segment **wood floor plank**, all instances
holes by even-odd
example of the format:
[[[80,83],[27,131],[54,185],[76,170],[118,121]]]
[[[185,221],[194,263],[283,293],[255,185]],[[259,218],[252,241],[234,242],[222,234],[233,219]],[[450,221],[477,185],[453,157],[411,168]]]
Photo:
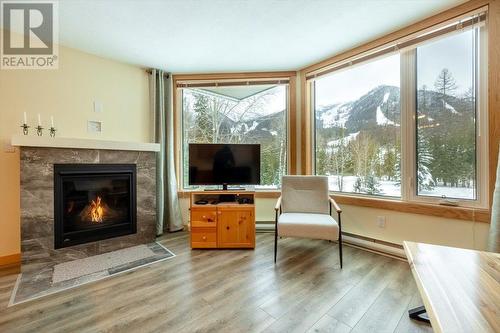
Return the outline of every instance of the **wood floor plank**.
[[[16,282],[18,275],[16,274],[9,274],[11,275],[0,276],[0,309],[7,307],[8,304],[13,290],[13,287]]]
[[[358,285],[354,288],[346,295],[333,307],[329,310],[329,315],[343,322],[353,328],[366,312],[367,310],[389,283],[394,274],[395,274],[394,269],[396,266],[394,261],[384,257],[384,259],[373,263],[373,269],[369,273],[365,275]]]
[[[425,323],[413,320],[410,319],[408,315],[408,310],[418,307],[423,305],[423,302],[417,290],[412,297],[406,311],[402,316],[395,330],[395,333],[429,333],[433,331],[430,324]]]
[[[286,312],[280,316],[278,320],[265,331],[270,332],[304,332],[314,325],[320,318],[350,290],[354,287],[363,276],[373,269],[373,261],[377,261],[379,258],[375,256],[368,260],[363,256],[354,261],[349,262],[349,265],[346,264],[343,270],[323,272],[307,286],[301,286],[304,292],[293,298],[286,301],[280,308],[281,310],[286,309]],[[272,308],[267,307],[267,311],[272,311]]]
[[[247,275],[245,280],[240,280],[240,290],[236,290],[219,298],[211,303],[214,308],[214,313],[223,313],[223,318],[238,318],[242,316],[241,309],[256,309],[253,311],[261,311],[257,306],[261,304],[263,300],[270,296],[275,294],[280,284],[283,288],[287,288],[296,281],[300,282],[305,272],[311,273],[308,267],[322,255],[331,259],[331,245],[324,243],[323,246],[311,248],[309,242],[302,242],[307,245],[308,251],[303,255],[297,251],[293,252],[303,260],[297,260],[293,256],[289,257],[284,256],[279,259],[277,265],[274,265],[272,257],[268,259],[275,273],[261,275],[257,280],[254,276]],[[201,326],[208,327],[215,327],[219,328],[220,316],[207,315],[193,322],[187,327],[187,331]],[[321,267],[319,264],[312,267]],[[314,276],[311,274],[306,274],[306,276]],[[281,247],[282,250],[287,247]],[[223,322],[228,319],[222,319]]]
[[[306,333],[349,333],[352,329],[351,327],[340,321],[332,317],[329,314],[325,314],[322,318],[311,327]]]
[[[397,262],[395,267],[392,271],[397,271],[396,275],[391,276],[391,281],[377,298],[351,332],[353,333],[376,332],[393,332],[402,317],[405,313],[412,296],[416,290],[416,286],[411,273],[408,269],[407,264],[402,262]]]
[[[373,269],[380,266],[390,271],[397,261],[349,247],[344,247],[344,267],[341,271],[338,265],[338,248],[336,244],[321,241],[294,239],[281,239],[277,265],[273,261],[274,234],[257,234],[256,250],[190,250],[189,237],[185,232],[160,238],[159,242],[174,252],[177,257],[102,280],[7,308],[7,303],[17,275],[0,276],[0,332],[216,332],[304,331],[317,332],[339,331],[346,332],[351,327],[326,314],[347,295],[351,294]],[[398,271],[409,274],[396,279],[380,293],[380,305],[391,308],[401,304],[402,296],[392,295],[397,287],[412,282],[408,267],[403,264]],[[400,332],[407,327],[399,317],[397,323],[388,325],[394,329],[397,325]],[[365,307],[364,317],[378,320],[376,316],[366,316],[375,309]],[[400,314],[407,311],[408,303],[400,310]]]
[[[268,295],[267,300],[261,304],[261,308],[276,318],[280,317],[284,314],[295,304],[301,301],[303,297],[307,297],[310,288],[314,286],[314,282],[318,283],[328,272],[333,270],[325,261],[329,260],[331,251],[328,251],[327,253],[315,256],[312,263],[308,262],[302,271],[298,274],[290,277],[286,276],[287,272],[282,271],[283,265],[276,271],[277,279],[285,276],[286,284],[278,284],[274,293]],[[342,270],[337,268],[332,275],[337,276],[341,276],[346,275],[360,263],[356,257],[360,255],[364,258],[364,253],[358,250],[350,249],[345,254],[346,267]]]

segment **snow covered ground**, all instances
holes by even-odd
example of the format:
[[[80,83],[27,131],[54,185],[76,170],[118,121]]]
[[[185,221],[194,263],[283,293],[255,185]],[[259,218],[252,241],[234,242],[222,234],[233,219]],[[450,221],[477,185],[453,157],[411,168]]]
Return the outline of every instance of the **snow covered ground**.
[[[472,188],[436,186],[432,191],[420,191],[419,195],[440,197],[444,194],[447,198],[464,199],[474,199],[474,189]],[[397,182],[381,180],[380,182],[379,180],[381,193],[378,194],[384,196],[401,197],[401,189]],[[343,192],[354,192],[354,185],[356,180],[356,176],[345,176],[343,179]],[[339,191],[338,182],[338,178],[335,176],[329,176],[329,188],[333,191]],[[275,185],[260,185],[255,187],[255,189],[266,190],[275,190],[280,188]]]
[[[434,196],[440,197],[444,194],[447,198],[468,199],[474,199],[474,188],[453,187],[437,186],[431,191],[420,191],[419,195]],[[401,187],[394,181],[381,180],[379,188],[381,192],[379,195],[399,197],[401,196]],[[344,176],[343,181],[343,192],[354,192],[354,185],[356,180],[356,176]],[[338,180],[338,176],[329,176],[329,188],[334,191],[339,191]]]

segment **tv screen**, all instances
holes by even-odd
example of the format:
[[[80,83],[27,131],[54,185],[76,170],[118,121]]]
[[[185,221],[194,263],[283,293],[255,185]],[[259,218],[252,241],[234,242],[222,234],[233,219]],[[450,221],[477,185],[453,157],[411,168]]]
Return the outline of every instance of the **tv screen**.
[[[189,144],[189,185],[221,185],[225,184],[234,185],[256,185],[260,184],[260,144]]]

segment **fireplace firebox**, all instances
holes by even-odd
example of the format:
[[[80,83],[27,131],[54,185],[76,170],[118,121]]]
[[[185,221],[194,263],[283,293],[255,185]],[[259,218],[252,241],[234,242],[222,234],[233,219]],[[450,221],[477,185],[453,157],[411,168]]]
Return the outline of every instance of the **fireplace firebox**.
[[[54,245],[55,249],[136,233],[136,164],[54,164]]]

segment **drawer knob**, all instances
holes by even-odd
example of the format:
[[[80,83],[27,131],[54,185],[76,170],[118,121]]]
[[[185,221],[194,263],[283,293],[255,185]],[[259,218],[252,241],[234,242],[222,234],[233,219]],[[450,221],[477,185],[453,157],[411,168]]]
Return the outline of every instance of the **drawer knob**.
[[[208,238],[205,236],[203,236],[202,239],[205,240]]]
[[[231,228],[228,226],[225,228],[228,230]]]

